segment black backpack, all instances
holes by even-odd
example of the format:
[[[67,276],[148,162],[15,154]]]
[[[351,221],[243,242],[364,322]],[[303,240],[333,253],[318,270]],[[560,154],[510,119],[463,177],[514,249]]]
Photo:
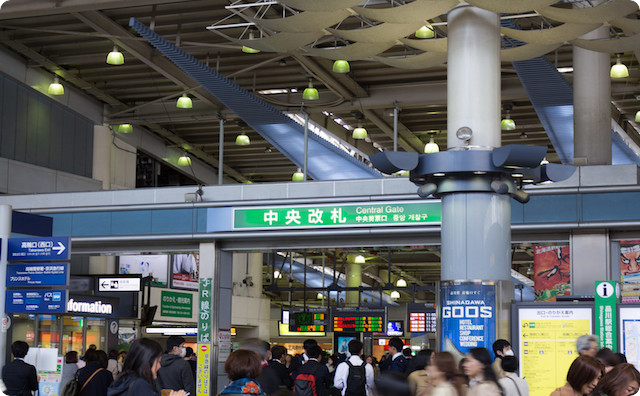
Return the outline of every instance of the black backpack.
[[[350,363],[347,359],[346,362],[349,367],[345,393],[345,396],[366,396],[366,368],[365,370],[366,363],[364,362],[359,366],[355,366]]]

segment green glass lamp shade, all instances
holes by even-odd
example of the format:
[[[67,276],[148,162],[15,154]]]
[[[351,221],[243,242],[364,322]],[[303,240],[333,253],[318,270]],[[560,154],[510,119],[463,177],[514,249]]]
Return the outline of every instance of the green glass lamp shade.
[[[356,257],[355,255],[354,262],[356,264],[365,264],[366,262],[366,260],[364,256],[362,255],[357,255]]]
[[[336,73],[349,73],[350,71],[350,65],[348,61],[344,60],[336,60],[333,64],[332,71]]]
[[[125,62],[123,53],[119,51],[118,51],[117,47],[114,47],[112,51],[108,54],[106,59],[106,63],[112,65],[121,65]]]
[[[60,84],[58,78],[56,77],[52,83],[49,86],[47,91],[49,95],[53,95],[57,96],[60,95],[64,95],[64,88],[62,84]]]
[[[358,126],[360,127],[355,128],[352,133],[352,138],[355,139],[362,140],[360,139],[365,139],[367,136],[367,132],[365,128]]]
[[[637,113],[636,111],[635,120],[636,122],[640,122],[640,111],[638,111]]]
[[[248,136],[246,134],[242,133],[236,137],[236,142],[235,140],[236,145],[242,146],[246,146],[250,145],[250,140]]]
[[[433,28],[431,25],[426,25],[424,26],[423,26],[415,32],[415,36],[418,38],[423,39],[429,39],[434,37],[435,35]]]
[[[304,181],[304,175],[300,168],[298,168],[296,172],[294,172],[292,176],[292,180],[293,182],[297,182]]]
[[[516,129],[516,125],[513,119],[507,118],[506,118],[501,121],[501,129],[507,131],[511,131]]]
[[[618,61],[616,64],[611,67],[610,73],[610,77],[613,78],[624,78],[629,76],[628,68],[623,64]]]
[[[424,152],[425,153],[429,154],[430,153],[435,153],[439,152],[439,146],[435,142],[433,137],[431,137],[429,142],[425,145]]]
[[[177,108],[188,109],[192,108],[192,102],[191,98],[186,95],[188,94],[185,94],[179,98],[178,99],[176,105]]]
[[[190,166],[191,164],[191,158],[185,154],[178,158],[178,165],[181,166]]]
[[[399,287],[407,287],[407,282],[403,278],[399,278],[396,283],[396,286]]]
[[[393,299],[399,299],[400,297],[400,295],[398,291],[395,290],[390,293],[390,298]]]
[[[308,87],[303,91],[303,95],[302,96],[303,100],[318,100],[319,98],[319,94],[317,89],[312,87]]]
[[[242,47],[242,52],[252,54],[259,53],[260,51],[260,50],[245,46]]]
[[[120,133],[129,133],[133,132],[133,126],[130,124],[119,124],[117,130]]]

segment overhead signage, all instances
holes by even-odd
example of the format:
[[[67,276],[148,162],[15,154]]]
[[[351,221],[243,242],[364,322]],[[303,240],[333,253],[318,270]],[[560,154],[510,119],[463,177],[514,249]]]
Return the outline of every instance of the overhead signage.
[[[212,278],[199,278],[199,301],[198,312],[199,310],[198,319],[198,343],[208,343],[212,342],[211,316],[212,312],[211,308],[212,298]]]
[[[596,334],[599,338],[600,348],[608,348],[614,352],[617,352],[617,312],[616,307],[618,300],[619,289],[617,287],[617,282],[613,281],[595,281],[595,324]]]
[[[189,293],[184,293],[165,291],[161,291],[161,316],[187,318],[191,318],[193,310],[193,295]]]
[[[319,336],[323,337],[326,336],[326,332],[313,332],[309,331],[303,332],[291,331],[289,325],[278,321],[278,331],[279,336],[295,336],[300,337],[304,336],[308,337],[315,336]]]
[[[64,313],[66,306],[66,290],[7,290],[6,295],[5,312],[10,313]]]
[[[406,303],[407,311],[407,316],[408,330],[413,333],[423,333],[428,332],[435,333],[437,321],[435,305],[431,303]]]
[[[592,309],[585,307],[573,307],[568,304],[561,305],[553,302],[553,306],[549,305],[534,308],[526,307],[518,307],[518,348],[521,376],[530,383],[537,385],[530,389],[530,396],[547,396],[557,388],[566,383],[566,374],[571,364],[578,355],[576,348],[576,340],[579,336],[592,333],[591,325],[592,315]]]
[[[8,264],[7,268],[6,287],[12,287],[50,286],[64,286],[68,284],[69,263],[39,263],[37,264]]]
[[[636,305],[632,306],[619,305],[619,325],[618,325],[620,341],[620,348],[619,352],[624,354],[628,362],[632,364],[636,367],[640,367],[640,348],[637,347],[640,345],[640,306]]]
[[[101,300],[91,301],[77,301],[73,299],[75,298],[70,298],[67,303],[67,312],[72,313],[96,314],[103,315],[111,315],[113,312],[113,305],[109,303],[106,303]]]
[[[333,332],[386,332],[386,311],[382,309],[354,308],[334,308],[332,314]]]
[[[140,276],[136,277],[99,277],[97,281],[98,283],[98,288],[100,292],[139,292],[141,289],[141,280]]]
[[[70,242],[68,237],[52,237],[40,238],[33,237],[29,238],[8,238],[8,252],[7,261],[45,261],[68,260],[70,255]]]
[[[292,308],[289,313],[289,330],[293,332],[322,332],[326,331],[329,321],[328,309],[311,308],[303,309],[294,309]]]
[[[440,338],[442,350],[454,353],[467,353],[471,348],[491,346],[496,339],[496,327],[495,308],[496,304],[495,291],[495,285],[491,282],[443,282],[441,289],[441,302],[440,315],[442,322],[441,338]]]
[[[363,227],[432,224],[439,224],[441,220],[441,201],[425,201],[407,203],[395,202],[387,202],[337,205],[309,205],[233,208],[233,230],[252,229],[285,229],[310,228]]]

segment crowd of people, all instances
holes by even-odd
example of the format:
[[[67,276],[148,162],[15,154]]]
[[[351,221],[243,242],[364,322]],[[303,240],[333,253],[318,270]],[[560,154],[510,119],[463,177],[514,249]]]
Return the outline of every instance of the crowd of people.
[[[294,356],[288,355],[286,347],[255,339],[247,340],[241,348],[231,353],[225,362],[224,368],[230,382],[219,394],[226,396],[256,395],[262,396],[529,396],[529,386],[526,380],[518,375],[518,362],[507,340],[497,340],[492,347],[495,360],[486,348],[473,348],[459,361],[449,352],[434,352],[428,349],[421,350],[414,356],[398,337],[389,339],[389,352],[378,361],[374,356],[363,356],[363,343],[356,339],[350,340],[345,354],[331,355],[324,352],[315,340],[309,339],[303,343],[304,353]],[[193,350],[185,346],[185,338],[178,336],[167,338],[165,351],[154,339],[142,338],[133,342],[128,352],[110,351],[109,355],[91,345],[80,359],[76,351],[69,351],[65,357],[59,395],[64,396],[181,396],[196,395]],[[627,363],[624,355],[615,353],[608,349],[598,349],[598,339],[591,334],[579,337],[576,343],[578,356],[570,366],[566,377],[567,383],[553,391],[550,396],[630,396],[638,393],[640,386],[640,374],[632,364]],[[35,367],[25,362],[29,347],[26,342],[17,341],[10,345],[14,360],[3,367],[2,375],[7,395],[27,396],[39,388]]]

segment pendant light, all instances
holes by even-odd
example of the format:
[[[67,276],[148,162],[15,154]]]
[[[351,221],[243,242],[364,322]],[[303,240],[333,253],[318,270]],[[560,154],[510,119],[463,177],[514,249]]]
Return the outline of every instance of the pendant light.
[[[335,60],[333,64],[332,71],[336,73],[338,73],[345,74],[350,72],[350,65],[348,61],[344,60]]]
[[[355,128],[352,133],[352,138],[357,140],[361,140],[365,139],[368,135],[367,130],[359,124],[358,127]]]
[[[400,297],[400,293],[397,291],[395,290],[390,293],[390,298],[393,299],[399,299]]]
[[[611,68],[610,73],[610,77],[613,78],[624,78],[629,76],[628,68],[621,62],[621,54],[617,54],[617,59],[616,64],[614,64]]]
[[[112,51],[108,54],[106,59],[106,63],[112,65],[121,65],[125,63],[124,55],[118,50],[117,46],[114,46]]]
[[[192,101],[190,97],[185,93],[180,97],[179,97],[176,103],[176,108],[188,109],[192,108]]]
[[[423,26],[415,32],[415,36],[418,38],[423,39],[427,39],[434,38],[435,36],[434,30],[432,26],[428,24]]]
[[[186,151],[178,160],[178,165],[181,166],[190,166],[191,164],[191,158],[187,155]]]
[[[435,144],[435,140],[434,136],[439,132],[437,131],[429,131],[428,134],[430,135],[430,139],[428,143],[425,145],[424,149],[424,153],[428,154],[435,153],[439,152],[439,147],[436,142]]]
[[[60,95],[64,95],[64,88],[62,84],[60,84],[59,79],[56,75],[53,82],[49,85],[47,93],[48,92],[49,95],[59,96]]]
[[[319,292],[318,291],[316,298],[319,300],[323,300],[325,298],[323,293]]]
[[[355,255],[354,262],[356,264],[365,264],[366,262],[366,260],[364,256],[362,255],[357,255],[356,257]]]
[[[247,46],[243,46],[242,48],[242,52],[252,54],[258,53],[261,51]],[[255,33],[251,32],[249,34],[249,40],[254,40],[254,34]]]
[[[235,144],[241,146],[246,146],[250,145],[250,139],[244,132],[236,136]]]
[[[129,133],[133,132],[133,126],[130,124],[126,123],[124,124],[119,124],[117,128],[117,132],[120,133]]]
[[[637,111],[635,116],[635,120],[636,122],[640,122],[640,111]]]
[[[516,129],[516,125],[514,120],[510,118],[510,111],[512,108],[512,104],[506,104],[502,106],[505,113],[505,117],[502,119],[501,124],[501,130],[506,131],[511,131]]]
[[[302,99],[305,100],[318,100],[319,98],[319,94],[317,89],[313,87],[313,85],[311,79],[309,79],[309,83],[307,88],[303,91]]]
[[[396,286],[399,287],[407,287],[407,282],[403,278],[399,278],[396,282]]]
[[[292,177],[292,181],[295,182],[299,182],[304,181],[304,174],[300,168],[296,168],[298,169],[293,173]]]

